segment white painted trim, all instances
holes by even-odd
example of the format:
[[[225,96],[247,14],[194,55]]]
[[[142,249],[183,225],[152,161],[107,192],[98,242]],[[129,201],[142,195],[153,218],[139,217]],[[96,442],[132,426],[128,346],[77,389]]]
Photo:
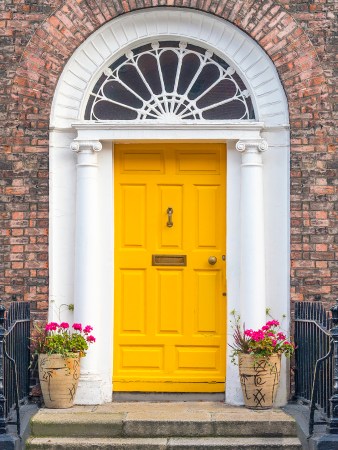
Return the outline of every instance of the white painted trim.
[[[264,124],[259,122],[248,122],[243,123],[229,122],[226,123],[210,121],[197,124],[192,122],[179,124],[176,123],[172,124],[155,123],[154,121],[143,123],[112,122],[106,123],[92,123],[88,125],[86,122],[77,123],[73,124],[73,128],[77,131],[77,140],[106,140],[130,142],[137,141],[161,141],[165,140],[186,141],[216,141],[224,142],[230,139],[260,139],[260,134],[264,128]]]
[[[58,83],[52,106],[50,125],[69,128],[71,123],[82,120],[89,93],[105,67],[132,48],[158,39],[185,40],[203,47],[216,54],[234,67],[239,75],[246,83],[252,99],[257,120],[262,121],[268,126],[284,124],[288,123],[288,112],[286,96],[281,86],[275,66],[260,46],[237,27],[226,21],[206,13],[190,9],[168,8],[154,8],[152,9],[132,12],[119,17],[105,24],[88,37],[74,53],[65,67]]]
[[[229,121],[225,122],[214,122],[210,121],[207,123],[201,123],[197,128],[208,129],[217,128],[228,129],[253,129],[254,126],[258,127],[262,132],[269,131],[267,132],[286,130],[290,130],[290,125],[284,124],[273,126],[269,126],[262,122],[249,121],[238,123],[240,122],[233,122]],[[100,122],[102,123],[92,122],[90,127],[94,129],[96,128],[111,128],[115,126],[117,129],[122,128],[126,128],[130,129],[131,127],[130,122],[115,121],[113,122]],[[50,126],[50,131],[74,133],[74,129],[88,129],[87,121],[80,121],[72,124],[67,128],[55,126]],[[191,128],[196,129],[196,122],[191,122],[177,125],[169,123],[153,124],[153,128],[170,129]],[[134,126],[132,128],[142,128],[151,129],[151,124],[133,122]]]
[[[261,131],[265,126],[264,122],[260,122],[249,120],[240,122],[238,121],[207,121],[199,122],[193,121],[169,122],[157,122],[153,120],[145,120],[143,121],[109,121],[105,122],[85,121],[77,122],[73,123],[71,129],[82,130],[86,130],[90,129],[97,130],[111,130],[112,128],[124,130],[129,129],[144,129],[148,130],[157,129],[184,130],[184,129],[191,130],[196,130],[196,128],[206,130],[235,130],[239,131],[246,130],[256,130]]]

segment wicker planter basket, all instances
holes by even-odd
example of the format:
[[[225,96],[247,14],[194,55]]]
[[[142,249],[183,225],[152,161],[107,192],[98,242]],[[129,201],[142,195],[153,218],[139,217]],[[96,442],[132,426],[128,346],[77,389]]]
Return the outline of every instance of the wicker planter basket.
[[[240,378],[245,405],[247,408],[254,409],[268,409],[272,407],[275,400],[280,378],[280,374],[281,356],[276,354],[270,357],[261,358],[257,359],[252,355],[242,353],[238,355],[238,359]]]
[[[71,357],[64,357],[58,354],[46,355],[48,354],[39,354],[39,376],[41,388],[45,405],[48,408],[69,408],[73,406],[76,391],[80,374],[80,369],[79,354],[75,354]]]

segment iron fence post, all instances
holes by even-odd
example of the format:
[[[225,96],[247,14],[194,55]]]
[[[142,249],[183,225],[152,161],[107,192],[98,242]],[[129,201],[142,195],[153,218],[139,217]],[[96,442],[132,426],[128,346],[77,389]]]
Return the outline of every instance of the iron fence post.
[[[20,450],[21,446],[19,437],[13,434],[8,432],[6,410],[6,402],[7,400],[5,396],[5,374],[4,369],[5,347],[5,336],[7,332],[5,328],[5,314],[6,310],[4,306],[0,302],[0,450]]]
[[[5,401],[6,403],[4,388],[4,344],[5,332],[4,323],[5,307],[0,304],[0,434],[6,434],[7,431],[5,410]]]
[[[331,412],[330,417],[327,428],[329,433],[334,434],[338,434],[338,298],[336,304],[330,309],[332,314],[332,327],[330,331],[333,343],[334,348],[333,349],[333,387],[332,396],[330,399],[330,408]]]

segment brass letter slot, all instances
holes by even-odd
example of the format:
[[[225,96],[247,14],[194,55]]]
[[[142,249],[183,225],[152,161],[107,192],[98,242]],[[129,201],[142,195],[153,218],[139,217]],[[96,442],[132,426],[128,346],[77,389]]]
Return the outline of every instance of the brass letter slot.
[[[186,266],[186,255],[152,255],[152,265],[155,266]]]

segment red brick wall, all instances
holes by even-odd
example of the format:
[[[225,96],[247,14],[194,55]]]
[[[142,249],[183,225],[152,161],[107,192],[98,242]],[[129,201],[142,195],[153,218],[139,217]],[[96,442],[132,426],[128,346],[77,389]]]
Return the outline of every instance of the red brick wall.
[[[0,183],[1,245],[0,297],[8,301],[14,296],[31,302],[35,317],[43,317],[47,309],[48,291],[48,126],[51,103],[56,84],[65,64],[75,50],[95,29],[118,15],[135,9],[160,5],[190,7],[210,12],[234,23],[255,39],[274,61],[289,101],[292,146],[291,163],[291,291],[293,300],[313,300],[315,295],[321,295],[324,301],[329,302],[338,297],[337,268],[337,159],[335,155],[334,104],[334,0],[303,1],[299,0],[262,1],[256,0],[77,0],[38,0],[34,3],[20,0],[8,0],[0,3],[0,26],[2,31],[0,41],[0,112],[1,122]]]

